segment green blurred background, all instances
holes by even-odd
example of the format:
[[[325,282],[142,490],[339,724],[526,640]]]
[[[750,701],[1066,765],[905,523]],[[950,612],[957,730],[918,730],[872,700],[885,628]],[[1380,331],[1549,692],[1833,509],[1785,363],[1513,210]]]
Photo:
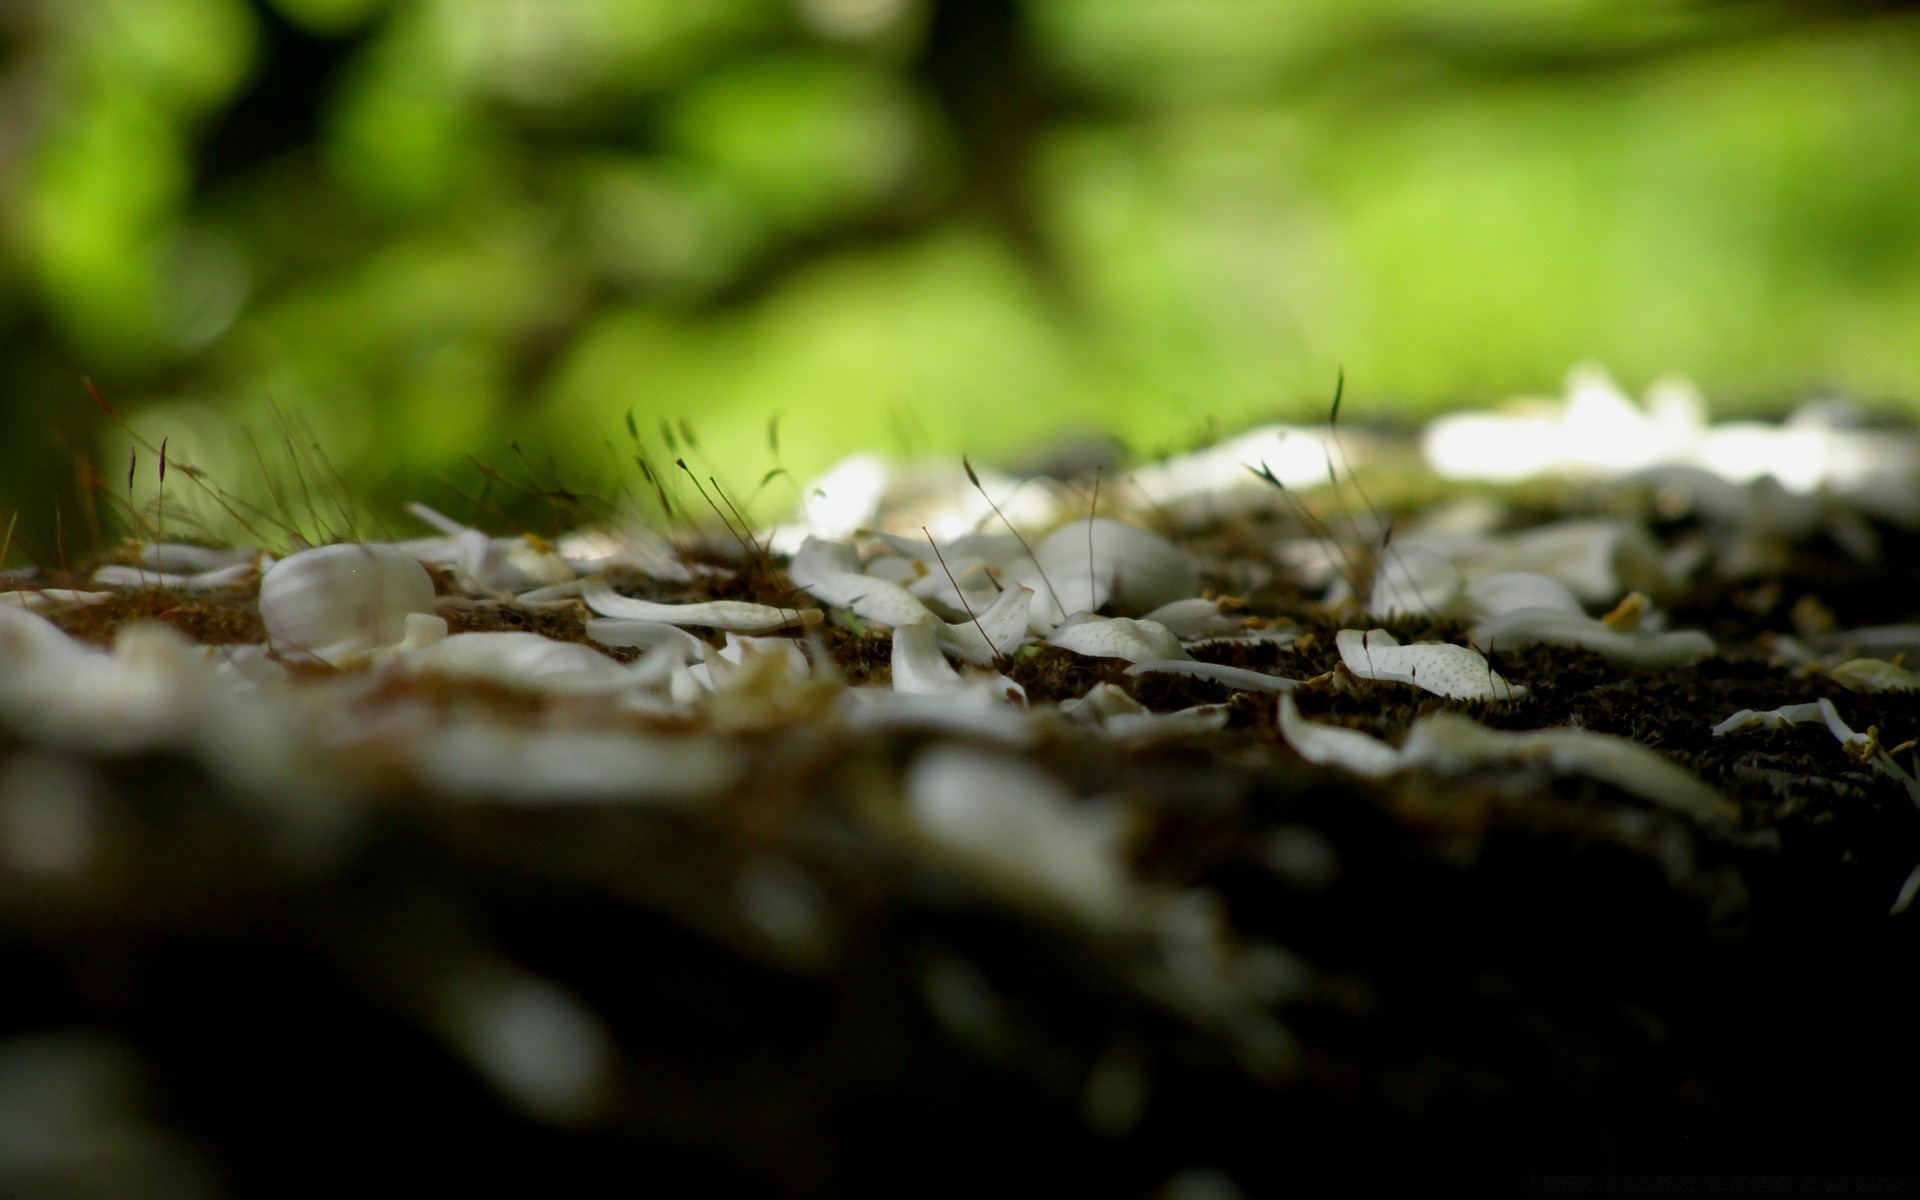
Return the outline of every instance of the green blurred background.
[[[124,496],[128,439],[85,396],[84,375],[140,433],[246,490],[257,471],[248,431],[281,463],[287,442],[315,443],[368,505],[419,497],[467,517],[482,486],[507,509],[531,501],[484,480],[468,455],[559,487],[635,487],[625,415],[652,441],[660,418],[690,418],[705,460],[747,493],[773,463],[766,426],[781,416],[781,461],[799,477],[856,448],[1008,455],[1062,430],[1108,429],[1148,452],[1261,418],[1308,417],[1343,364],[1356,414],[1411,413],[1556,386],[1574,361],[1600,359],[1632,387],[1670,369],[1692,373],[1723,409],[1777,407],[1818,386],[1874,399],[1920,397],[1920,25],[1906,3],[1651,0],[4,0],[0,28],[0,512],[21,511],[17,542],[43,560],[79,532],[81,461],[108,465],[96,496]],[[783,479],[761,495],[767,509],[793,501]]]

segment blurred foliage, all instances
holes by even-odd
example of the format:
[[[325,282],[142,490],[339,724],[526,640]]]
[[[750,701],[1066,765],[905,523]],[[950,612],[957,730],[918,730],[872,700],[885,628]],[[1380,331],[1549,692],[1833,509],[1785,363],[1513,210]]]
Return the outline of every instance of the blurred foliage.
[[[1920,27],[1899,3],[1788,3],[1763,0],[67,0],[9,0],[0,19],[0,511],[21,508],[20,544],[47,559],[55,524],[87,509],[79,463],[129,463],[128,435],[85,399],[85,375],[137,431],[240,486],[320,447],[357,494],[376,506],[415,496],[467,515],[475,491],[524,512],[532,501],[482,477],[469,455],[556,486],[637,488],[626,427],[689,417],[707,465],[748,492],[773,462],[766,426],[782,417],[781,461],[799,477],[862,446],[1011,453],[1061,429],[1106,428],[1151,451],[1264,416],[1306,417],[1343,363],[1360,417],[1552,388],[1572,362],[1597,357],[1632,384],[1684,369],[1721,399],[1763,408],[1823,385],[1874,398],[1920,396]],[[94,490],[95,510],[126,503],[118,464]],[[134,459],[135,499],[151,496],[158,473]],[[762,498],[776,508],[794,494],[784,480]]]

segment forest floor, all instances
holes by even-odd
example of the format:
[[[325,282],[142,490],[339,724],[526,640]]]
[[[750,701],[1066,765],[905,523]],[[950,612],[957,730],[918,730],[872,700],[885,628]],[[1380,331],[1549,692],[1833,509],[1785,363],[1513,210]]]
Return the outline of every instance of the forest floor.
[[[1409,641],[1464,642],[1468,625],[1446,616],[1360,618],[1278,567],[1280,542],[1308,536],[1299,512],[1273,506],[1183,528],[1172,536],[1238,623],[1279,636],[1198,643],[1192,657],[1292,678],[1300,714],[1401,745],[1420,718],[1450,710],[1503,730],[1579,727],[1650,747],[1738,806],[1737,820],[1703,821],[1607,781],[1522,760],[1471,771],[1399,770],[1375,779],[1302,760],[1280,728],[1276,696],[1031,644],[997,665],[1037,709],[1113,684],[1156,713],[1224,705],[1219,727],[1122,738],[1056,721],[1008,743],[912,722],[856,728],[801,717],[748,721],[728,731],[731,784],[700,802],[483,802],[421,785],[403,764],[373,764],[337,812],[284,817],[271,776],[238,782],[179,747],[50,748],[32,731],[0,732],[1,838],[46,827],[29,785],[88,796],[85,866],[58,871],[14,855],[0,882],[0,1115],[64,1104],[39,1118],[110,1195],[130,1178],[168,1178],[191,1194],[276,1195],[352,1187],[372,1176],[492,1189],[513,1181],[553,1195],[612,1179],[639,1191],[697,1177],[708,1194],[792,1196],[1009,1194],[1266,1197],[1321,1177],[1602,1172],[1897,1170],[1912,1158],[1920,915],[1906,909],[1920,865],[1920,805],[1871,755],[1920,736],[1920,691],[1863,691],[1780,652],[1782,636],[1839,646],[1848,630],[1920,622],[1920,535],[1867,518],[1873,550],[1820,530],[1765,543],[1735,575],[1703,570],[1659,599],[1671,628],[1705,630],[1716,651],[1695,664],[1634,671],[1593,652],[1541,644],[1492,656],[1523,699],[1462,701],[1343,674],[1334,634],[1359,622]],[[1112,819],[1129,895],[1153,896],[1149,911],[1109,921],[917,837],[901,801],[938,766],[980,759],[980,788],[1043,785]],[[205,646],[265,641],[251,583],[205,594],[129,589],[102,603],[41,609],[79,641],[107,647],[130,622],[160,621]],[[423,709],[564,725],[574,702],[509,687],[413,680],[382,684]],[[621,590],[666,602],[718,598],[791,604],[784,558],[684,585],[625,578]],[[584,605],[443,604],[450,632],[519,630],[586,643]],[[817,630],[843,688],[889,682],[887,631],[836,615]],[[1824,700],[1876,743],[1855,755],[1821,722],[1713,733],[1732,714]],[[1504,532],[1595,513],[1586,492],[1550,489],[1509,505]],[[1685,514],[1646,521],[1664,551],[1702,530]],[[0,1158],[15,1183],[69,1178],[29,1155]],[[83,570],[35,586],[87,588]]]

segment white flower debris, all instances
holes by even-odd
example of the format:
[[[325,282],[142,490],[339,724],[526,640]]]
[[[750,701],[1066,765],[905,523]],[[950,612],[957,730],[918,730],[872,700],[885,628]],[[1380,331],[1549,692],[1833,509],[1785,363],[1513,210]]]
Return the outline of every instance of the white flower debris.
[[[402,671],[543,691],[574,693],[605,693],[622,691],[647,682],[647,677],[584,644],[557,641],[531,632],[474,632],[448,635],[445,620],[436,616],[417,616],[409,621],[408,635],[391,660]]]
[[[1818,701],[1789,705],[1766,711],[1743,709],[1712,727],[1711,734],[1717,737],[1751,728],[1780,729],[1795,724],[1823,721],[1826,715]]]
[[[582,583],[582,598],[591,610],[603,616],[632,621],[656,622],[678,626],[704,627],[737,632],[761,632],[799,625],[818,624],[823,616],[820,610],[812,608],[782,608],[740,601],[708,601],[689,603],[661,603],[622,596],[603,580],[589,579]]]
[[[1490,729],[1459,713],[1435,713],[1416,721],[1399,749],[1360,731],[1309,721],[1301,716],[1291,695],[1281,696],[1279,725],[1289,744],[1311,763],[1339,766],[1367,778],[1382,778],[1406,769],[1421,768],[1445,774],[1467,773],[1487,767],[1541,765],[1555,772],[1588,776],[1701,821],[1736,821],[1740,811],[1717,792],[1654,751],[1623,738],[1576,729],[1551,729],[1517,732]]]
[[[825,604],[846,609],[863,620],[891,628],[937,618],[926,603],[898,584],[862,573],[855,547],[808,537],[789,565],[789,575],[795,584]],[[986,666],[1016,649],[1025,640],[1031,596],[1026,589],[1011,585],[987,609],[959,622],[940,622],[934,631],[943,650],[975,665]]]
[[[344,543],[303,550],[277,562],[261,575],[258,607],[274,650],[286,656],[306,656],[341,667],[405,638],[408,616],[434,612],[434,587],[430,576],[415,558],[392,546],[378,543]]]
[[[894,691],[911,694],[938,694],[960,690],[965,682],[940,651],[935,630],[938,618],[929,617],[895,627],[893,632],[890,670]]]
[[[1225,705],[1201,705],[1166,713],[1155,713],[1122,689],[1112,684],[1101,683],[1093,686],[1084,697],[1062,701],[1058,706],[1059,712],[1073,721],[1093,725],[1109,735],[1127,740],[1146,741],[1164,737],[1186,736],[1217,731],[1225,726],[1230,714]]]
[[[29,609],[51,606],[79,606],[100,604],[116,598],[114,592],[85,591],[69,589],[35,589],[31,590],[12,590],[0,592],[0,604]]]
[[[1777,729],[1796,724],[1823,722],[1849,759],[1872,767],[1876,773],[1900,783],[1912,800],[1920,805],[1920,777],[1900,765],[1880,742],[1878,729],[1870,726],[1864,734],[1851,728],[1830,699],[1823,698],[1814,702],[1784,706],[1770,711],[1741,710],[1712,728],[1715,737],[1752,728]]]
[[[1298,686],[1300,681],[1263,672],[1221,664],[1188,660],[1144,660],[1135,662],[1127,668],[1127,675],[1134,676],[1151,672],[1179,674],[1212,680],[1238,690],[1276,693],[1288,691]]]
[[[1381,553],[1367,607],[1369,614],[1378,617],[1447,613],[1453,609],[1466,586],[1463,575],[1444,554],[1428,546],[1390,547]]]
[[[1338,471],[1346,472],[1367,464],[1378,455],[1375,440],[1361,433],[1344,433],[1336,440],[1326,428],[1274,425],[1252,430],[1223,443],[1161,463],[1145,465],[1129,473],[1115,489],[1141,494],[1153,509],[1184,519],[1210,519],[1273,504],[1273,488],[1253,475],[1255,471],[1265,471],[1286,488],[1302,492],[1328,486]]]
[[[1569,376],[1565,403],[1539,402],[1513,414],[1463,413],[1439,418],[1429,425],[1422,447],[1429,465],[1444,478],[1514,482],[1543,475],[1578,474],[1612,480],[1660,466],[1692,466],[1736,486],[1769,477],[1789,492],[1803,496],[1823,489],[1875,514],[1911,525],[1920,515],[1920,450],[1913,437],[1861,427],[1857,417],[1843,406],[1814,403],[1780,425],[1744,421],[1710,426],[1700,395],[1685,381],[1663,380],[1650,389],[1644,409],[1632,403],[1600,369],[1579,367]]]
[[[138,545],[136,553],[139,567],[148,571],[181,575],[201,575],[250,563],[259,555],[257,550],[242,548],[225,549],[186,543],[163,543],[145,542]]]
[[[1337,632],[1336,642],[1344,667],[1355,676],[1366,680],[1406,683],[1448,698],[1506,700],[1526,696],[1526,687],[1510,683],[1493,670],[1486,657],[1471,648],[1444,643],[1419,643],[1403,646],[1385,630],[1378,628],[1366,631],[1348,629]]]
[[[1143,619],[1153,621],[1166,627],[1184,642],[1192,643],[1227,637],[1240,631],[1240,623],[1224,614],[1217,600],[1196,597],[1168,602],[1148,612]]]
[[[1031,558],[1013,558],[1006,568],[1008,578],[1034,589],[1034,627],[1038,631],[1080,612],[1096,612],[1110,604],[1122,614],[1139,614],[1196,596],[1199,589],[1198,574],[1190,559],[1168,540],[1142,529],[1106,517],[1077,520],[1054,531],[1035,548]]]
[[[924,751],[908,770],[905,787],[908,812],[918,833],[976,871],[985,883],[1016,896],[1058,903],[1095,925],[1110,926],[1124,922],[1137,901],[1120,858],[1122,814],[1100,802],[1078,802],[1053,779],[1021,761],[993,751],[944,744]]]
[[[254,574],[254,565],[248,561],[190,574],[165,573],[144,567],[111,564],[95,569],[91,581],[102,586],[126,589],[202,592],[243,584]]]
[[[574,568],[545,541],[530,536],[495,538],[454,521],[421,503],[408,504],[408,511],[419,520],[441,531],[442,537],[419,539],[396,544],[422,562],[451,569],[459,586],[486,594],[505,594],[569,582],[575,578]]]
[[[1394,747],[1361,731],[1307,720],[1300,714],[1292,695],[1282,694],[1279,702],[1278,717],[1280,729],[1287,742],[1306,761],[1319,765],[1338,766],[1368,778],[1382,778],[1400,769],[1400,754]]]
[[[649,651],[661,645],[672,646],[683,662],[689,663],[701,660],[708,644],[679,626],[664,622],[614,618],[590,618],[585,623],[584,628],[587,638],[601,645],[616,648],[636,648]]]
[[[1081,614],[1059,625],[1048,638],[1049,644],[1086,657],[1118,658],[1130,662],[1180,660],[1187,656],[1178,639],[1166,627],[1155,622],[1121,617],[1109,618]]]
[[[1620,629],[1600,619],[1555,608],[1521,608],[1494,616],[1475,625],[1469,633],[1469,644],[1492,653],[1544,643],[1592,651],[1624,666],[1641,669],[1658,669],[1689,666],[1713,655],[1717,650],[1711,638],[1701,631],[1656,631],[1639,628]]]
[[[1861,692],[1883,692],[1912,691],[1920,688],[1920,677],[1893,663],[1873,658],[1860,658],[1849,660],[1827,670],[1828,677],[1852,691]]]
[[[534,805],[620,801],[684,803],[717,794],[737,781],[746,765],[735,747],[721,739],[697,735],[647,736],[627,730],[568,730],[533,728],[483,719],[430,728],[406,740],[402,748],[422,781],[450,796]]]
[[[1666,592],[1672,581],[1665,556],[1640,520],[1608,517],[1567,519],[1506,534],[1463,532],[1445,526],[1396,532],[1390,544],[1378,550],[1379,561],[1366,607],[1372,615],[1444,615],[1473,620],[1522,607],[1546,607],[1580,611],[1585,604],[1611,604],[1629,591]],[[1341,554],[1320,539],[1282,548],[1305,583],[1331,587],[1325,599],[1331,604],[1349,598]]]
[[[1578,729],[1550,729],[1522,732],[1489,729],[1459,713],[1435,713],[1415,722],[1400,752],[1403,765],[1450,773],[1470,772],[1487,766],[1539,762],[1560,773],[1588,776],[1701,821],[1738,821],[1740,809],[1691,774],[1649,748],[1620,737]]]

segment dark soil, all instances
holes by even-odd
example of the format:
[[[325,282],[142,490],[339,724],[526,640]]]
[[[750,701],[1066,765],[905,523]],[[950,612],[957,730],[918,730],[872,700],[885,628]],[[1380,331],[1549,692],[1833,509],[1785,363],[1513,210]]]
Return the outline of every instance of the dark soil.
[[[313,833],[169,756],[94,763],[108,870],[69,890],[0,879],[0,1034],[68,1031],[128,1054],[144,1113],[237,1195],[361,1194],[369,1183],[564,1195],[613,1178],[629,1193],[771,1196],[1154,1195],[1170,1180],[1224,1172],[1249,1197],[1294,1193],[1330,1176],[1485,1174],[1516,1187],[1530,1172],[1897,1171],[1913,1161],[1920,911],[1888,912],[1920,858],[1920,811],[1900,786],[1848,758],[1822,725],[1710,736],[1729,714],[1831,696],[1852,725],[1891,746],[1920,735],[1920,693],[1861,694],[1769,660],[1766,643],[1814,600],[1839,628],[1920,620],[1920,537],[1882,527],[1883,557],[1862,563],[1822,536],[1779,548],[1779,571],[1668,598],[1674,626],[1709,629],[1723,653],[1687,670],[1634,675],[1589,654],[1544,647],[1498,655],[1499,671],[1532,690],[1523,701],[1466,710],[1505,729],[1579,725],[1656,747],[1739,804],[1740,824],[1710,829],[1600,783],[1517,768],[1463,779],[1408,774],[1376,784],[1305,764],[1278,738],[1272,698],[1032,647],[1002,667],[1038,703],[1117,683],[1154,710],[1230,703],[1224,731],[1142,747],[1063,731],[1031,753],[1079,794],[1120,799],[1136,874],[1168,889],[1217,897],[1234,936],[1280,948],[1292,974],[1271,1005],[1292,1041],[1279,1062],[1252,1061],[1225,1032],[1173,1014],[1141,979],[1154,951],[999,901],[898,835],[898,778],[924,734],[863,740],[781,731],[743,738],[752,783],[717,808],[481,808],[391,789]],[[580,1122],[535,1119],[506,1102],[450,1052],[438,1008],[447,984],[479,964],[507,964],[563,986],[602,1018],[621,1056],[608,1105]],[[1196,536],[1214,591],[1305,634],[1296,643],[1209,647],[1200,657],[1302,678],[1301,711],[1397,741],[1419,715],[1457,705],[1406,688],[1339,681],[1332,634],[1343,625],[1274,569],[1262,548],[1277,526],[1247,521]],[[160,619],[207,643],[260,640],[257,614],[243,598],[142,595],[58,617],[92,641],[134,616]],[[797,873],[821,917],[808,937],[770,938],[738,903],[743,872]],[[454,630],[519,629],[580,641],[583,609],[468,605],[445,609]],[[886,681],[887,638],[829,622],[819,634],[851,683]],[[709,596],[794,602],[763,569],[711,588],[652,588],[663,601]],[[1385,622],[1402,640],[1462,633],[1430,622]]]

